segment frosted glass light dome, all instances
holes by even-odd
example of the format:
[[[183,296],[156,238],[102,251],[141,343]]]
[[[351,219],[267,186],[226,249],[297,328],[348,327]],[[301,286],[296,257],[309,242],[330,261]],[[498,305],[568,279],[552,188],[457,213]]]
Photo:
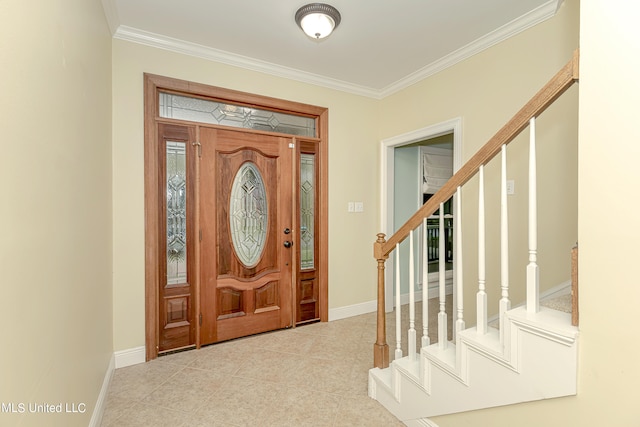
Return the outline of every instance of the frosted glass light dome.
[[[332,18],[326,15],[318,13],[314,13],[305,16],[301,21],[300,25],[305,33],[310,37],[320,39],[329,35],[333,30],[335,23]]]

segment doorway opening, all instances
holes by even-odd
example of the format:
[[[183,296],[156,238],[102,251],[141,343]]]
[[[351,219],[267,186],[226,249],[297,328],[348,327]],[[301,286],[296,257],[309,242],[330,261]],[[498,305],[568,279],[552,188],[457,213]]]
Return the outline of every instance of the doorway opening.
[[[461,143],[462,121],[460,117],[448,121],[383,140],[381,144],[381,229],[388,237],[411,216],[438,188],[436,184],[443,177],[437,176],[425,183],[424,156],[431,156],[432,160],[438,163],[446,162],[445,158],[451,156],[453,174],[461,167]],[[385,311],[390,312],[394,307],[394,261],[391,257],[388,261],[389,265],[385,270]],[[435,266],[440,254],[433,252],[429,264],[433,261]],[[451,216],[452,208],[445,206],[445,219]],[[412,163],[411,168],[397,163],[404,160]],[[453,273],[447,272],[448,281],[453,284]],[[439,238],[434,228],[433,239]],[[450,255],[451,266],[455,260]],[[426,284],[419,283],[420,288]],[[416,248],[421,244],[417,241]],[[402,242],[406,246],[408,242]]]

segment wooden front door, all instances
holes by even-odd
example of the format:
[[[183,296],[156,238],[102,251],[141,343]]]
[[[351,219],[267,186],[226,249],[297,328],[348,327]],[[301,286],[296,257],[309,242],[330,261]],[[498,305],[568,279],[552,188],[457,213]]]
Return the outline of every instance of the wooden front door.
[[[293,166],[294,152],[291,138],[240,130],[228,130],[202,126],[200,130],[201,155],[199,188],[200,258],[200,310],[201,314],[200,341],[202,345],[281,328],[292,326],[292,279],[294,254],[292,232]]]

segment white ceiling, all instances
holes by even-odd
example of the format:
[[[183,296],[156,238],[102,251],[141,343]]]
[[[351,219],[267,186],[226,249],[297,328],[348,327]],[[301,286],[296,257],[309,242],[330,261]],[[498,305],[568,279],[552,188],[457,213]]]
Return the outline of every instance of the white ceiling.
[[[114,37],[193,55],[246,68],[373,97],[381,98],[460,61],[492,45],[553,16],[563,0],[326,0],[341,12],[342,22],[332,35],[320,41],[309,39],[294,23],[295,10],[308,2],[297,0],[103,0],[104,8]]]

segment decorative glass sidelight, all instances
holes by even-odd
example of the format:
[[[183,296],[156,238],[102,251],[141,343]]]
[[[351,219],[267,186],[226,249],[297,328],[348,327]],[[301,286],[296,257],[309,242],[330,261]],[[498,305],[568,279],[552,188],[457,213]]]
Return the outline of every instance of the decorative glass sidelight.
[[[243,128],[276,132],[294,135],[316,137],[315,118],[289,114],[210,100],[168,93],[159,93],[159,111],[160,117],[214,124]]]
[[[248,268],[254,267],[258,262],[264,249],[267,231],[267,195],[262,177],[255,163],[247,162],[240,167],[233,181],[230,199],[230,228],[233,244],[236,254],[242,263]]]
[[[314,233],[315,193],[315,156],[312,154],[301,154],[300,173],[300,243],[301,247],[300,251],[301,265],[301,269],[313,269],[315,265],[314,252],[314,242],[315,238]]]
[[[187,282],[187,240],[186,236],[187,228],[186,201],[186,150],[185,143],[166,141],[166,215],[167,221],[166,228],[167,240],[166,244],[167,252],[167,285],[180,284]]]

